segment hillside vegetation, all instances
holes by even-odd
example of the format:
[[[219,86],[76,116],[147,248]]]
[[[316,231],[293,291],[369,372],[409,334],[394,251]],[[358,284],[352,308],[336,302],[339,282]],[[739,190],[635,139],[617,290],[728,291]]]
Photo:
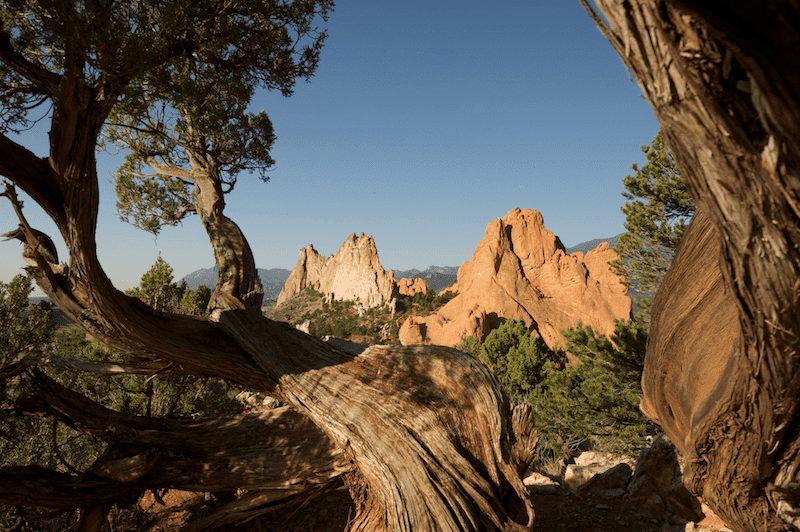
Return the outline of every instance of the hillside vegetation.
[[[345,339],[365,345],[380,344],[399,344],[398,333],[400,325],[411,315],[427,315],[446,304],[455,294],[448,292],[436,294],[434,290],[429,290],[427,294],[418,294],[412,298],[406,297],[399,300],[394,312],[387,306],[365,310],[358,303],[351,301],[327,301],[320,292],[307,288],[299,295],[277,306],[268,307],[264,312],[265,316],[273,320],[286,322],[301,328],[311,334],[319,337],[332,336]]]

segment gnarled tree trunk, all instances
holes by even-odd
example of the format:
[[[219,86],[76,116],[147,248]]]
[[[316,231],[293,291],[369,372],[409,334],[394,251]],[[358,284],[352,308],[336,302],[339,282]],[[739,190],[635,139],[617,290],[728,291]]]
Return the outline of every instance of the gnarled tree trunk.
[[[800,178],[800,5],[796,2],[753,2],[738,0],[722,4],[696,1],[596,0],[608,23],[595,16],[597,23],[637,79],[652,106],[689,189],[701,210],[653,306],[653,325],[643,381],[645,411],[659,421],[688,459],[684,478],[692,491],[705,499],[736,531],[793,529],[797,525],[800,425],[795,421],[800,397],[800,296]]]
[[[52,301],[102,343],[158,370],[214,377],[283,398],[293,409],[256,419],[249,417],[180,424],[160,420],[127,418],[87,403],[42,376],[35,381],[40,391],[17,406],[21,410],[55,416],[85,432],[102,435],[113,446],[86,475],[78,477],[35,469],[1,470],[0,504],[35,504],[56,508],[88,508],[82,529],[98,526],[110,503],[148,488],[178,486],[194,489],[250,488],[256,495],[227,509],[207,528],[248,516],[278,499],[328,485],[327,480],[349,471],[350,487],[365,497],[350,528],[364,531],[523,530],[533,522],[533,512],[519,474],[532,459],[534,434],[530,417],[517,413],[518,427],[513,427],[509,401],[488,369],[477,360],[448,348],[374,346],[360,353],[344,353],[287,325],[266,320],[260,313],[260,288],[248,244],[236,225],[223,215],[220,190],[201,182],[196,199],[223,278],[214,291],[209,319],[160,313],[115,289],[97,260],[95,241],[98,193],[94,151],[98,135],[114,99],[82,81],[77,68],[68,60],[62,81],[34,69],[30,74],[54,92],[50,158],[40,158],[0,134],[0,172],[37,201],[56,223],[70,253],[69,266],[50,263],[38,253],[30,253],[37,282]],[[30,229],[11,185],[5,191],[24,227]],[[25,61],[0,42],[0,60]],[[31,481],[50,485],[46,498],[30,489]],[[515,523],[511,509],[525,509],[523,523]],[[248,435],[255,447],[236,444]],[[195,442],[185,436],[203,433]],[[28,236],[27,248],[37,249]]]

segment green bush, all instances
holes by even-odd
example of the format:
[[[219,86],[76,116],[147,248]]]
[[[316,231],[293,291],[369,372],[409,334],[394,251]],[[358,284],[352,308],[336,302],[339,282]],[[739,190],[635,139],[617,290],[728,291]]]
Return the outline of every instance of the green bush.
[[[323,295],[322,293],[310,287],[309,286],[306,290],[307,294],[310,296],[312,301],[320,298],[324,296]]]
[[[39,348],[51,340],[55,329],[51,323],[52,307],[49,302],[43,301],[37,304],[29,304],[29,296],[33,289],[31,276],[16,275],[9,284],[0,282],[0,365],[5,366],[11,363],[18,355],[33,349]]]
[[[656,433],[657,427],[644,416],[639,409],[641,394],[641,381],[648,330],[638,323],[617,321],[614,333],[610,339],[581,324],[564,332],[567,342],[567,350],[581,362],[555,371],[549,371],[528,397],[536,409],[537,428],[551,446],[571,439],[587,443],[593,447],[618,452],[629,451],[644,445],[645,438]]]
[[[105,407],[122,412],[155,417],[184,417],[198,414],[237,413],[243,410],[242,405],[230,396],[224,382],[191,376],[169,377],[165,376],[129,375],[102,377],[72,369],[42,367],[0,380],[0,410],[5,411],[0,428],[0,466],[37,466],[52,470],[86,471],[106,448],[106,441],[77,431],[54,417],[24,415],[13,408],[21,397],[36,393],[30,382],[30,371],[41,372],[70,389]],[[50,321],[51,307],[46,301],[32,306],[27,301],[33,285],[29,277],[17,276],[7,285],[0,281],[0,367],[6,367],[26,355],[43,354],[90,362],[122,362],[123,358],[95,341],[87,339],[84,330],[74,328],[56,332]],[[61,518],[27,530],[64,530],[73,528],[69,512]],[[15,522],[17,509],[3,506],[0,510],[0,528]],[[205,311],[206,299],[199,297],[177,307]],[[190,293],[203,296],[203,291],[184,291]]]
[[[201,414],[234,413],[242,412],[243,406],[228,394],[228,389],[221,381],[205,379],[194,376],[171,376],[124,375],[100,377],[74,369],[43,367],[38,370],[70,389],[105,407],[122,412],[155,417],[183,417]],[[28,305],[28,296],[33,288],[30,279],[18,275],[9,286],[0,282],[0,361],[4,367],[26,354],[37,353],[52,354],[63,358],[96,363],[122,363],[125,358],[88,338],[83,330],[74,328],[56,332],[50,321],[50,303]],[[52,419],[12,414],[5,417],[0,433],[0,465],[37,465],[49,468],[64,467],[83,470],[93,462],[106,445],[103,441],[78,432]],[[0,408],[9,409],[19,397],[32,391],[26,373],[0,381]],[[203,291],[183,291],[201,296],[184,307],[205,311]],[[169,310],[181,310],[179,306],[172,306]]]
[[[631,451],[644,445],[646,437],[656,433],[657,427],[640,412],[641,382],[648,331],[646,327],[635,322],[616,321],[615,332],[610,339],[581,324],[564,332],[567,343],[566,350],[579,360],[577,364],[567,365],[565,352],[548,348],[540,338],[532,337],[522,320],[508,320],[489,334],[481,347],[481,357],[503,384],[512,400],[531,402],[536,412],[536,426],[541,438],[539,456],[560,457],[563,453],[576,451],[579,446],[618,452]],[[455,346],[464,352],[467,346]]]
[[[478,339],[474,337],[466,335],[466,332],[463,332],[460,338],[460,343],[452,347],[455,349],[468,354],[476,358],[480,357],[481,345]]]
[[[512,398],[523,397],[539,383],[545,373],[563,365],[565,357],[563,352],[550,350],[540,337],[532,337],[523,320],[507,320],[489,333],[481,348],[481,357],[505,386],[507,391]]]

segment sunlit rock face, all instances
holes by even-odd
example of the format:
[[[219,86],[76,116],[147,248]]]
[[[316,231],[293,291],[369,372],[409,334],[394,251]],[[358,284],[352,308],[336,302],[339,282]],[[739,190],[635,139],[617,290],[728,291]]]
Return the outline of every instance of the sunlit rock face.
[[[435,313],[422,319],[415,316],[415,328],[425,330],[425,343],[451,346],[459,344],[464,334],[482,339],[504,319],[523,319],[533,334],[537,334],[551,347],[564,346],[566,341],[560,332],[581,322],[606,335],[614,333],[614,319],[629,319],[631,312],[631,301],[622,280],[609,270],[609,263],[619,259],[619,255],[604,243],[588,253],[576,252],[568,255],[559,239],[544,226],[542,215],[538,211],[514,209],[503,218],[492,221],[488,226],[470,261],[465,262],[459,270],[456,282],[449,290],[459,294]]]
[[[392,271],[386,272],[381,265],[373,238],[362,233],[359,237],[354,232],[344,242],[335,254],[326,258],[322,256],[310,245],[300,251],[298,261],[286,282],[278,298],[278,305],[307,288],[313,288],[332,300],[358,301],[364,308],[374,308],[389,303],[401,295],[413,296],[417,291],[427,291],[423,279],[396,281]]]

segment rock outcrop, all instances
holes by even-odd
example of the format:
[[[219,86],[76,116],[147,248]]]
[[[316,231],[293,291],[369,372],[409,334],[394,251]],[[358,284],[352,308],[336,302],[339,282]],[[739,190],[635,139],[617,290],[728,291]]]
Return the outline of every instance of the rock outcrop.
[[[732,532],[720,518],[698,498],[691,496],[683,485],[680,467],[681,458],[667,438],[661,437],[654,442],[650,448],[643,449],[636,460],[629,456],[606,453],[585,452],[578,456],[561,477],[532,472],[522,481],[532,495],[563,496],[564,502],[557,505],[560,509],[579,501],[585,501],[596,509],[617,512],[627,508],[629,512],[617,516],[615,528],[607,528],[596,522],[590,528],[594,530],[633,530],[620,520],[646,520],[652,524],[662,521],[661,526],[642,528],[670,532]],[[580,504],[571,506],[576,518],[581,514]],[[573,530],[568,526],[551,527],[547,530]],[[631,511],[631,504],[637,510],[636,515]]]
[[[603,243],[585,255],[579,251],[568,255],[558,237],[545,228],[542,216],[538,211],[514,209],[503,218],[492,221],[488,226],[470,261],[464,263],[459,270],[456,283],[449,289],[459,294],[435,313],[424,318],[414,317],[414,329],[425,331],[425,343],[452,346],[458,344],[464,334],[482,339],[504,319],[523,319],[533,333],[539,334],[550,348],[566,344],[561,331],[581,322],[608,336],[614,332],[614,319],[628,319],[631,312],[631,301],[620,278],[609,271],[609,262],[619,259],[619,255]]]
[[[629,499],[637,503],[658,508],[662,507],[674,514],[680,515],[689,521],[696,521],[703,518],[703,513],[700,501],[689,493],[683,482],[683,475],[680,463],[680,456],[666,435],[663,435],[654,441],[650,448],[644,450],[637,459],[636,472],[631,481],[629,488]]]
[[[399,292],[401,296],[405,296],[412,297],[418,293],[426,294],[428,290],[427,286],[424,280],[421,278],[411,279],[403,278],[398,280],[397,280]]]
[[[402,279],[398,282],[394,277],[393,271],[386,272],[381,265],[373,238],[362,233],[358,238],[354,232],[344,242],[336,253],[326,258],[320,255],[312,245],[300,250],[298,261],[278,296],[277,304],[279,305],[307,288],[311,288],[318,291],[331,300],[350,300],[359,302],[364,308],[374,308],[387,304],[401,296],[412,296],[418,291],[428,291],[422,279],[410,280]]]

